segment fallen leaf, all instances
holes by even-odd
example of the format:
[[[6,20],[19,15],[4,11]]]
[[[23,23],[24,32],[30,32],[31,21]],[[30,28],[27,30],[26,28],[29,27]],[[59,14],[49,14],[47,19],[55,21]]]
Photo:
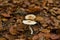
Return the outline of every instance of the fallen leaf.
[[[51,39],[59,39],[60,37],[60,35],[52,34],[50,36]]]
[[[38,35],[34,35],[32,39],[32,40],[36,40],[40,37]]]
[[[17,34],[17,30],[16,27],[11,26],[9,30],[9,31],[12,35],[16,35]]]
[[[48,33],[51,31],[47,29],[41,29],[41,32]]]
[[[10,15],[5,13],[0,14],[5,17],[10,17]]]
[[[43,17],[39,16],[37,16],[36,18],[37,19],[35,20],[39,22],[44,20]]]
[[[7,40],[5,38],[1,37],[0,36],[0,40]]]

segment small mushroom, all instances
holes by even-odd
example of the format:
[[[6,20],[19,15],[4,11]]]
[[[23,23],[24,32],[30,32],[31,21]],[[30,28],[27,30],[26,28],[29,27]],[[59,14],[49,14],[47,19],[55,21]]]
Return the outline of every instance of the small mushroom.
[[[35,15],[31,14],[27,15],[26,14],[25,19],[27,19],[33,20],[37,17]]]
[[[29,25],[33,25],[37,23],[35,21],[27,20],[23,20],[23,23]]]
[[[23,23],[27,25],[29,25],[29,29],[31,30],[31,34],[33,34],[33,30],[30,25],[33,25],[37,23],[37,22],[29,20],[23,20]]]

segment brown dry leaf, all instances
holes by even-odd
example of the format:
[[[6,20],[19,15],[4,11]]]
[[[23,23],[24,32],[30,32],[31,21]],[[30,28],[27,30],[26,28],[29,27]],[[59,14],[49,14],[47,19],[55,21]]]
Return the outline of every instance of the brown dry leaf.
[[[39,22],[44,20],[43,17],[39,16],[37,16],[36,18],[37,19],[35,20]]]
[[[43,35],[47,38],[50,38],[50,33],[47,33]]]
[[[22,23],[21,19],[17,19],[17,23]]]
[[[0,31],[3,30],[1,19],[0,20]]]
[[[42,6],[44,7],[45,6],[47,1],[45,0],[43,0]]]
[[[60,14],[60,9],[58,9],[57,14]]]
[[[24,26],[21,22],[20,24],[18,24],[17,30],[20,31],[24,31],[25,25]]]
[[[51,31],[47,29],[41,29],[40,31],[45,33],[49,33]]]
[[[44,28],[48,26],[48,24],[44,23],[42,25]]]
[[[36,7],[31,7],[26,10],[30,13],[37,11],[40,11],[40,6],[34,6]]]
[[[26,40],[26,35],[22,34],[19,36],[18,35],[19,40]]]
[[[26,40],[24,39],[20,38],[22,39],[14,39],[17,40]]]
[[[34,35],[32,39],[32,40],[36,40],[40,37],[38,35]]]
[[[54,8],[50,10],[53,12],[55,12],[55,14],[60,14],[60,9],[56,7],[52,7]]]
[[[2,29],[4,28],[0,26],[0,31],[4,30]]]
[[[2,21],[7,21],[9,19],[3,18],[2,17]]]
[[[37,26],[35,26],[33,27],[34,31],[38,31],[40,28]]]
[[[19,39],[14,39],[17,40],[21,40]]]
[[[18,0],[13,0],[13,3],[20,3],[20,1]]]
[[[53,27],[52,26],[48,26],[47,29],[53,29]]]
[[[12,35],[16,35],[17,33],[17,31],[16,27],[12,27],[14,26],[10,27],[9,31]]]
[[[10,15],[5,13],[0,14],[5,17],[10,17]]]
[[[52,34],[50,36],[51,39],[59,39],[60,37],[60,35]]]
[[[9,34],[4,34],[6,35],[2,35],[9,40],[14,40],[14,36],[13,36]]]
[[[47,38],[47,39],[50,38],[50,33],[39,33],[38,36],[39,34],[39,38],[43,37],[43,36]]]
[[[40,10],[40,6],[36,6],[34,7],[36,11],[39,11]]]
[[[45,33],[40,33],[38,34],[39,38],[43,36],[44,34]]]
[[[0,40],[7,40],[5,38],[1,37],[0,36]]]
[[[58,18],[56,19],[59,19],[60,21],[60,15],[56,17]]]
[[[49,3],[53,3],[53,0],[47,0],[48,2]]]
[[[7,11],[8,14],[12,14],[12,10],[10,8],[9,11]],[[11,11],[10,12],[10,10],[11,10]]]

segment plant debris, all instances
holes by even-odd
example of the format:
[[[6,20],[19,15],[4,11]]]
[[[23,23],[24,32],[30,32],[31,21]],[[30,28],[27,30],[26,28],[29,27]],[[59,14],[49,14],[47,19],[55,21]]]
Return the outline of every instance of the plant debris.
[[[60,40],[60,0],[0,0],[0,40]]]

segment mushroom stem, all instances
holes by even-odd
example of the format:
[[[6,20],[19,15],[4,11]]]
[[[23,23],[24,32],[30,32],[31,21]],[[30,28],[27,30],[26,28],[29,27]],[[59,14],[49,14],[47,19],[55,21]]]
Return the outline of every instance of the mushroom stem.
[[[33,30],[30,25],[29,28],[31,32],[31,34],[33,34]]]

